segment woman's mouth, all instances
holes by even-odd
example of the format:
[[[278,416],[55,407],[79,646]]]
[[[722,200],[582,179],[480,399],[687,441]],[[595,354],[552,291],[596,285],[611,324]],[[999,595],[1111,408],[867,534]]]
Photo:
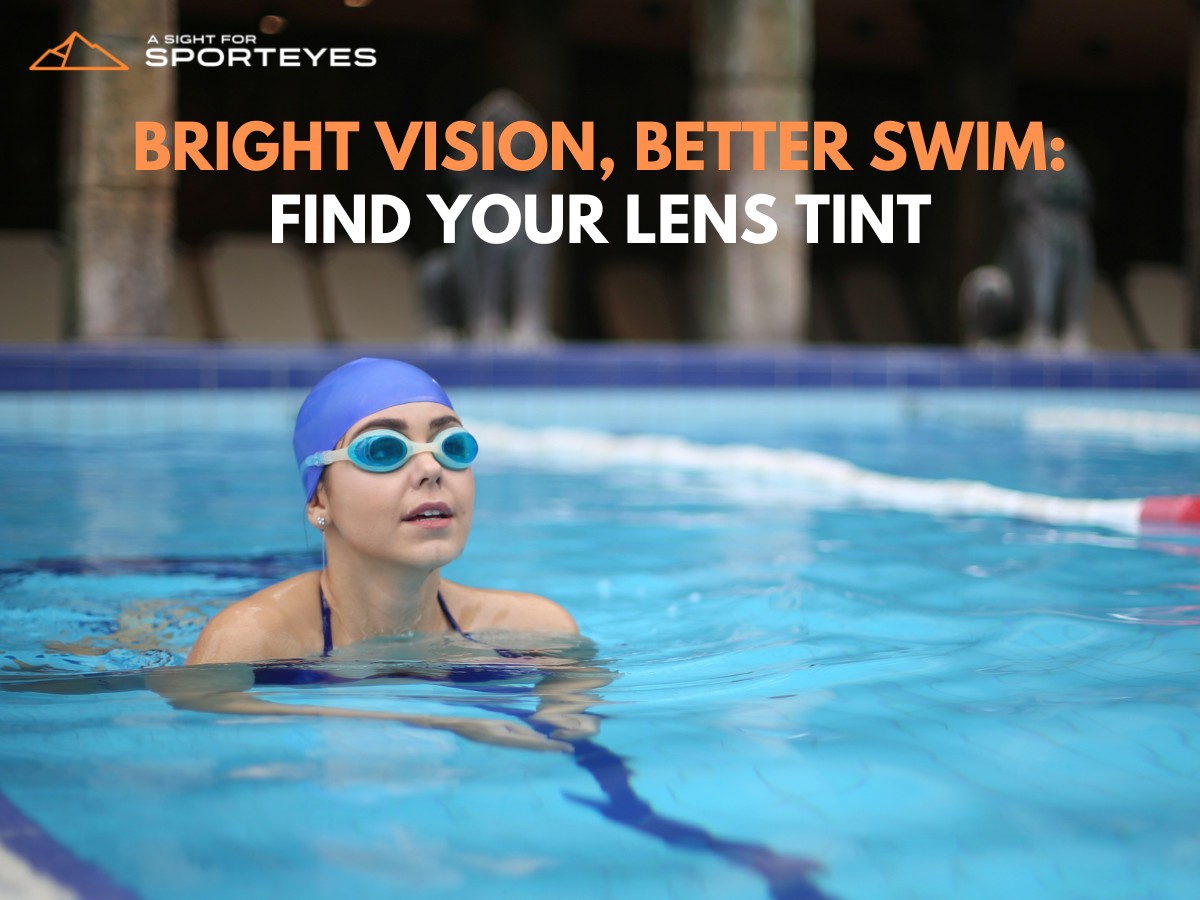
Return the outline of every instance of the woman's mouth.
[[[426,529],[436,529],[448,527],[453,517],[450,507],[444,503],[438,502],[436,503],[423,503],[411,510],[402,518],[402,522]]]

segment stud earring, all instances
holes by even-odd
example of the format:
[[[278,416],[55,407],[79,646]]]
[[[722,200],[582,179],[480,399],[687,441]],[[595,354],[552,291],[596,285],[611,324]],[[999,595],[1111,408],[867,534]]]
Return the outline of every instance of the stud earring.
[[[326,518],[323,516],[319,516],[316,521],[317,527],[322,529],[326,526],[327,522]]]

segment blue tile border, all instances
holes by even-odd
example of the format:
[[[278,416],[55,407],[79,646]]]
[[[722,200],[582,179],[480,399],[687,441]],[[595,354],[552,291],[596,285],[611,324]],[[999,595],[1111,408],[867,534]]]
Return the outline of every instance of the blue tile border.
[[[98,867],[77,857],[66,847],[59,843],[0,792],[0,829],[5,847],[29,864],[33,869],[62,887],[68,888],[82,897],[98,900],[137,900],[137,895],[117,883]]]
[[[906,389],[961,388],[1158,389],[1200,389],[1200,353],[1057,356],[995,351],[976,352],[952,348],[762,347],[659,344],[563,344],[531,351],[469,347],[326,345],[108,344],[0,345],[0,392],[41,391],[306,388],[340,363],[365,355],[400,357],[426,369],[448,387],[781,387]]]

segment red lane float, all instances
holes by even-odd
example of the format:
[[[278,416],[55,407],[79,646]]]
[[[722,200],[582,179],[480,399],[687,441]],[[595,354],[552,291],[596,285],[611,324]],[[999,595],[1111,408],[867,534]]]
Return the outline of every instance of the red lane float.
[[[1148,497],[1143,500],[1139,519],[1141,523],[1158,524],[1200,525],[1200,495],[1179,495],[1177,496],[1160,496]]]

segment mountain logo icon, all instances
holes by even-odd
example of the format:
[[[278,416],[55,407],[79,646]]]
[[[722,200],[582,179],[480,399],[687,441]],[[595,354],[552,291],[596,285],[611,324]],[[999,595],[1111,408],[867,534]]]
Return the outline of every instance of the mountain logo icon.
[[[59,45],[48,49],[29,68],[33,71],[97,71],[104,70],[121,71],[128,70],[128,66],[98,44],[90,41],[78,32],[74,30],[69,37]]]

